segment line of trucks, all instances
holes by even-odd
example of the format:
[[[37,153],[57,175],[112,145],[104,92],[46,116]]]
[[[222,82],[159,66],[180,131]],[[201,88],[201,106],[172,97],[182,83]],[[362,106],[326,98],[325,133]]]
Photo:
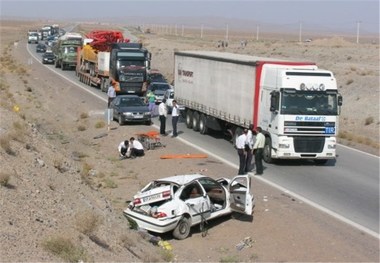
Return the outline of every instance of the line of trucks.
[[[187,128],[206,134],[212,130],[229,134],[233,143],[244,129],[252,125],[261,127],[266,138],[264,150],[264,160],[269,163],[277,159],[312,159],[318,164],[324,164],[330,159],[336,159],[336,139],[338,131],[338,118],[342,104],[342,97],[338,92],[336,80],[331,71],[320,69],[312,62],[283,60],[222,52],[206,51],[175,51],[174,56],[174,82],[175,100],[185,108],[182,112]],[[109,31],[105,32],[94,31],[76,43],[69,42],[70,37],[61,37],[55,47],[57,54],[56,67],[75,67],[79,81],[106,91],[112,79],[117,82],[117,94],[135,94],[143,96],[145,91],[143,86],[149,75],[151,53],[139,43],[129,43],[129,39],[123,39],[121,32]],[[59,52],[65,53],[69,46],[75,46],[76,56],[69,63],[60,58]]]

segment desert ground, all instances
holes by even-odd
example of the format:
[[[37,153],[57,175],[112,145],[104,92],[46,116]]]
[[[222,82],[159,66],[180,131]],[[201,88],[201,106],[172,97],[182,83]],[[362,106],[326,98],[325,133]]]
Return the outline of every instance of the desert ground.
[[[169,251],[153,244],[138,232],[130,228],[122,213],[134,193],[151,180],[163,176],[199,172],[215,178],[221,175],[232,178],[236,170],[211,157],[204,159],[162,160],[160,155],[174,153],[199,153],[194,149],[178,140],[167,137],[160,138],[165,147],[148,152],[143,158],[119,161],[117,150],[119,142],[137,133],[156,129],[148,126],[130,125],[120,127],[114,122],[108,131],[103,116],[92,113],[103,110],[104,103],[79,90],[72,84],[60,78],[36,61],[32,61],[26,50],[26,32],[32,26],[39,26],[39,22],[1,21],[0,136],[0,191],[1,197],[0,262],[77,262],[81,261],[112,262],[340,262],[379,262],[378,240],[336,220],[290,196],[258,181],[254,181],[256,205],[253,217],[242,217],[235,214],[209,223],[206,236],[195,226],[190,237],[179,242],[168,235],[158,236],[172,245]],[[201,40],[193,31],[184,37],[153,30],[150,34],[130,29],[152,53],[152,65],[173,81],[173,50],[203,49],[314,61],[317,65],[335,72],[344,101],[341,114],[339,139],[340,143],[374,154],[379,154],[379,44],[357,44],[340,37],[318,38],[306,44],[274,37],[256,42],[250,38],[245,49],[239,45],[244,33],[231,34],[228,49],[217,48],[218,34]],[[235,248],[247,236],[253,241],[241,250]],[[94,29],[94,25],[81,25],[77,30],[83,32]]]

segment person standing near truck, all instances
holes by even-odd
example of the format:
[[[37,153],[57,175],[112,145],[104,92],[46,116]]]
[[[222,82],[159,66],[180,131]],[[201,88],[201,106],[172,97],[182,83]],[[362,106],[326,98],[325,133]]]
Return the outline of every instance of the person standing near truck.
[[[245,172],[247,173],[252,171],[253,167],[252,163],[253,153],[253,148],[255,141],[256,138],[255,137],[254,125],[252,124],[250,124],[248,130],[247,135],[246,146],[247,144],[246,151],[246,161]]]
[[[173,99],[172,104],[173,105],[172,112],[172,122],[173,132],[172,137],[176,137],[178,136],[177,129],[177,125],[179,117],[179,108],[175,99],[174,101]]]
[[[244,129],[243,133],[237,138],[236,143],[237,152],[239,157],[239,168],[238,175],[244,175],[245,173],[246,160],[245,145],[246,143],[248,130],[246,129]]]
[[[150,90],[149,89],[147,96],[147,98],[149,110],[151,113],[152,118],[154,115],[155,100],[156,100],[154,93]]]
[[[160,134],[165,136],[166,134],[166,122],[167,112],[166,99],[164,98],[161,103],[160,103],[158,108],[160,124]]]
[[[265,137],[262,132],[262,128],[261,127],[257,127],[256,129],[257,133],[256,137],[256,141],[253,147],[253,151],[255,156],[256,172],[255,175],[262,175],[263,173],[263,165],[262,161],[263,157],[263,152],[265,144]]]
[[[112,80],[107,92],[108,100],[108,108],[110,108],[110,105],[113,100],[116,96],[116,91],[114,86],[115,84],[116,83]]]

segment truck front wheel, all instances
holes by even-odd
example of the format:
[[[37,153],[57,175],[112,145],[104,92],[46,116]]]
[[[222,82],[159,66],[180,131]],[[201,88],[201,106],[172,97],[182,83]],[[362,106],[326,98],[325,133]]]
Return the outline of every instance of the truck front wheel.
[[[191,129],[193,126],[192,127],[193,123],[193,119],[192,121],[193,116],[193,112],[191,110],[187,110],[186,115],[186,124],[187,128]]]
[[[272,163],[273,161],[272,157],[271,156],[271,152],[272,148],[271,143],[271,139],[268,137],[266,137],[265,142],[263,154],[263,158],[266,163]]]

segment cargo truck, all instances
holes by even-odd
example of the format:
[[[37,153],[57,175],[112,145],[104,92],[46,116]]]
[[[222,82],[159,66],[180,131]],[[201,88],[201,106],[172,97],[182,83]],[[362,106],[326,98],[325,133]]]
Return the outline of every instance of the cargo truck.
[[[28,42],[29,44],[34,43],[38,43],[39,39],[39,35],[37,30],[29,30],[27,35],[28,37]]]
[[[91,37],[85,39],[83,47],[78,52],[78,61],[76,71],[80,81],[88,85],[97,87],[106,92],[112,80],[115,82],[116,95],[129,94],[133,94],[142,96],[144,92],[143,87],[144,83],[147,79],[148,73],[150,68],[151,54],[148,50],[143,47],[141,43],[129,43],[129,39],[124,39],[121,32],[115,31],[95,31],[90,33],[85,37]]]
[[[82,36],[78,33],[72,33],[70,32],[58,38],[57,43],[51,48],[55,56],[55,68],[61,68],[62,70],[75,68],[77,64],[77,50],[82,44]]]
[[[288,61],[244,55],[209,51],[179,51],[174,53],[175,59],[175,96],[179,104],[185,105],[184,113],[187,127],[204,134],[211,130],[222,131],[230,135],[231,141],[235,141],[238,135],[251,124],[261,127],[266,138],[264,153],[265,162],[271,162],[275,159],[311,159],[320,164],[324,164],[327,160],[336,158],[336,138],[338,130],[338,117],[342,103],[342,96],[338,93],[336,80],[332,72],[318,68],[314,62]]]

